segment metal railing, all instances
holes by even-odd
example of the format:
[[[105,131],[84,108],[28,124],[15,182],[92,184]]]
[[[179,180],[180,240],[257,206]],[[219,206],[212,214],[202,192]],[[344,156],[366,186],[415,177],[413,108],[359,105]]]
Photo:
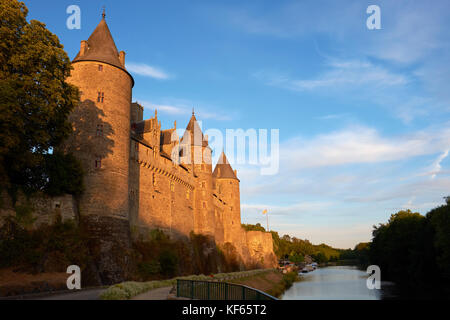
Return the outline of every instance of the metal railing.
[[[233,284],[225,282],[211,281],[185,280],[177,279],[177,297],[189,298],[199,300],[276,300],[278,299],[259,290],[245,286],[246,285]]]

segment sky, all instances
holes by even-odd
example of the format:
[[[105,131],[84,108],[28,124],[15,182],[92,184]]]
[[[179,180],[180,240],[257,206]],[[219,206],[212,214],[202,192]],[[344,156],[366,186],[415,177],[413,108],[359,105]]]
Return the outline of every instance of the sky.
[[[268,209],[270,229],[318,244],[325,243],[340,248],[353,248],[357,243],[370,241],[373,225],[386,222],[393,213],[407,208],[425,214],[429,210],[444,203],[443,197],[450,194],[450,40],[450,1],[319,0],[303,1],[164,1],[30,0],[25,2],[30,11],[29,18],[44,22],[51,31],[57,35],[72,60],[78,52],[81,40],[86,40],[100,21],[102,8],[106,5],[106,19],[119,51],[125,50],[127,68],[136,80],[132,98],[145,106],[144,118],[152,117],[156,106],[163,128],[171,128],[176,119],[179,128],[187,125],[193,109],[204,130],[253,129],[279,129],[279,170],[274,175],[261,175],[261,164],[238,164],[231,160],[241,182],[242,223],[267,223],[262,211]],[[380,7],[381,29],[368,30],[366,23],[368,6],[374,4]],[[81,10],[81,29],[68,29],[66,8],[77,4]]]

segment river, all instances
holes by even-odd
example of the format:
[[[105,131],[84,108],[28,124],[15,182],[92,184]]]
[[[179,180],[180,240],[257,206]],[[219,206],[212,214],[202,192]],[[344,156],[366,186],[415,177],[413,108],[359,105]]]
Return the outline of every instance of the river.
[[[376,300],[395,299],[395,296],[392,294],[394,287],[392,283],[382,281],[380,290],[375,289],[369,290],[366,285],[368,274],[364,271],[352,266],[334,266],[321,268],[309,273],[300,275],[301,280],[295,283],[285,292],[281,298],[283,300]]]

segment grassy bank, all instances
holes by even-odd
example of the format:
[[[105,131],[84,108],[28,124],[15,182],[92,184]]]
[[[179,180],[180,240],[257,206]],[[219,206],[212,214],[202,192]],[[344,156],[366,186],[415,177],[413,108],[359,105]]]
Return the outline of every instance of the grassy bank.
[[[262,291],[266,293],[275,297],[280,297],[287,289],[291,287],[293,283],[299,280],[297,272],[291,272],[284,274],[276,270],[270,270],[264,273],[261,273],[242,278],[229,281],[229,282],[248,286]]]
[[[125,300],[130,299],[140,294],[154,289],[171,286],[176,286],[176,279],[187,280],[212,281],[224,281],[229,282],[236,281],[239,279],[243,279],[255,277],[261,274],[276,272],[272,269],[257,269],[253,270],[238,272],[213,274],[209,276],[203,275],[194,275],[174,278],[172,279],[156,281],[138,282],[130,281],[114,285],[110,287],[101,295],[101,299],[106,300]]]

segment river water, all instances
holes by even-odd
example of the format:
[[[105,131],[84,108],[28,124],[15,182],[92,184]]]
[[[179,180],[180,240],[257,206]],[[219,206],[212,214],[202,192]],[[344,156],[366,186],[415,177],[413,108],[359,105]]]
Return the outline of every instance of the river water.
[[[285,292],[281,298],[283,300],[373,300],[396,299],[392,292],[394,291],[394,287],[392,283],[382,281],[380,290],[375,289],[373,290],[368,289],[366,285],[368,274],[364,271],[352,266],[334,266],[321,268],[309,273],[300,275],[301,280],[295,283]]]

